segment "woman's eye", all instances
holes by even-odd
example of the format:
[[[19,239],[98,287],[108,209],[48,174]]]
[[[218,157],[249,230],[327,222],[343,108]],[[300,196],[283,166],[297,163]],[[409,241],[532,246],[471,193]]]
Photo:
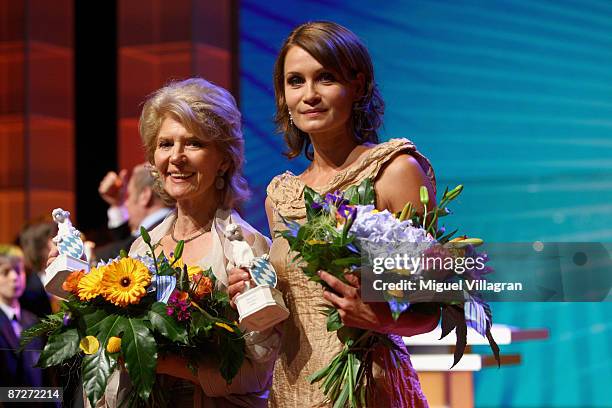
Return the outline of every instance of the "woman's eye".
[[[158,148],[166,148],[171,146],[171,143],[168,141],[164,140],[160,140],[158,143]]]
[[[335,77],[332,73],[326,72],[324,72],[319,75],[319,79],[323,82],[334,82],[336,81]]]
[[[194,140],[190,140],[187,142],[187,146],[199,148],[203,147],[204,143],[199,140],[195,139]]]
[[[287,84],[291,86],[297,86],[303,83],[303,79],[300,77],[296,76],[292,76],[287,79]]]

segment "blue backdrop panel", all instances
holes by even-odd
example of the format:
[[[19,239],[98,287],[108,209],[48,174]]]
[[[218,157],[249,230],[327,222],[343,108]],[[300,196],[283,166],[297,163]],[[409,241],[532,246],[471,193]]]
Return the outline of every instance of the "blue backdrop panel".
[[[288,169],[299,174],[307,165],[306,159],[286,160],[281,154],[284,148],[282,137],[274,132],[272,70],[277,50],[291,29],[302,22],[321,19],[332,20],[347,26],[364,40],[374,59],[377,79],[387,105],[383,138],[409,137],[435,166],[440,189],[462,182],[467,187],[455,208],[454,224],[464,226],[465,232],[493,242],[530,241],[612,241],[612,45],[612,3],[604,1],[383,1],[269,1],[241,0],[241,99],[247,147],[247,175],[255,194],[244,211],[247,219],[267,232],[264,210],[265,187],[272,177]],[[609,387],[612,382],[612,303],[572,304],[548,303],[495,304],[493,308],[497,322],[523,327],[549,327],[551,340],[511,345],[501,351],[522,353],[523,363],[519,366],[484,370],[476,375],[476,400],[479,407],[497,406],[516,407],[550,406],[555,407],[612,406]]]

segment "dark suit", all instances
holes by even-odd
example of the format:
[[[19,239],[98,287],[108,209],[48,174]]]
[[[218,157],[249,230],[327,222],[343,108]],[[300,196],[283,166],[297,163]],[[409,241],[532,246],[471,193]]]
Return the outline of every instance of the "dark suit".
[[[128,252],[133,242],[136,240],[137,236],[132,236],[127,221],[125,223],[116,228],[108,229],[113,239],[113,241],[105,245],[95,249],[95,254],[97,259],[105,262],[109,259],[117,257],[122,249]]]
[[[132,244],[139,236],[139,234],[135,236],[131,234],[127,221],[116,228],[108,229],[114,241],[110,243],[95,249],[96,259],[107,262],[109,259],[117,257],[122,249],[128,252]],[[159,219],[152,224],[147,230],[150,231],[161,223],[165,218],[166,214],[162,214]]]
[[[26,280],[26,288],[19,300],[21,307],[33,313],[40,318],[52,313],[51,304],[49,297],[37,273],[33,271],[28,273]]]
[[[40,338],[37,338],[27,345],[25,350],[18,354],[19,342],[15,335],[11,322],[1,309],[0,311],[0,387],[30,387],[55,386],[49,382],[47,374],[42,369],[34,367],[37,361],[44,344]],[[62,403],[48,402],[0,402],[0,408],[23,408],[25,407],[58,408]],[[23,330],[32,326],[39,321],[36,316],[22,307],[20,324]]]
[[[11,323],[6,315],[0,309],[0,386],[6,387],[13,386],[29,386],[38,387],[43,386],[43,374],[41,369],[33,367],[37,362],[40,351],[43,347],[43,342],[39,339],[33,340],[22,353],[16,351],[19,347],[19,341],[15,335]],[[20,322],[22,329],[29,328],[38,321],[35,315],[22,308]]]

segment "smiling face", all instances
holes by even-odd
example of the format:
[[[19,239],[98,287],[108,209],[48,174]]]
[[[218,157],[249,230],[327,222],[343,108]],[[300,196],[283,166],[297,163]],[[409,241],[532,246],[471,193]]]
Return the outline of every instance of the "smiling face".
[[[191,200],[200,200],[209,196],[216,196],[216,190],[214,185],[216,177],[220,170],[226,172],[228,163],[214,143],[204,141],[191,133],[179,122],[167,115],[163,121],[158,134],[154,158],[155,167],[159,173],[166,192],[179,203]]]
[[[349,83],[341,81],[339,75],[326,68],[301,47],[293,46],[286,54],[284,66],[284,91],[287,107],[291,113],[294,124],[301,130],[312,135],[319,133],[336,132],[344,130],[349,131],[349,125],[353,103],[358,99],[358,92],[362,78],[357,79]]]

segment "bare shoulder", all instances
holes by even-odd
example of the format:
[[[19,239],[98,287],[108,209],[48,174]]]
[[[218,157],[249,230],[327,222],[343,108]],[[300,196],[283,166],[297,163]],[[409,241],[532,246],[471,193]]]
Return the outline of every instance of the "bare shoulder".
[[[410,181],[428,181],[428,178],[417,160],[409,154],[405,153],[400,153],[393,158],[384,166],[377,179],[377,183],[396,185],[404,185]]]
[[[419,163],[414,157],[407,153],[400,153],[391,159],[380,172],[375,182],[375,187],[377,198],[377,207],[380,209],[388,209],[394,212],[400,211],[407,202],[411,202],[415,206],[419,204],[419,191],[421,186],[425,186],[429,190],[429,194],[433,199],[433,188],[431,182],[427,176]]]

